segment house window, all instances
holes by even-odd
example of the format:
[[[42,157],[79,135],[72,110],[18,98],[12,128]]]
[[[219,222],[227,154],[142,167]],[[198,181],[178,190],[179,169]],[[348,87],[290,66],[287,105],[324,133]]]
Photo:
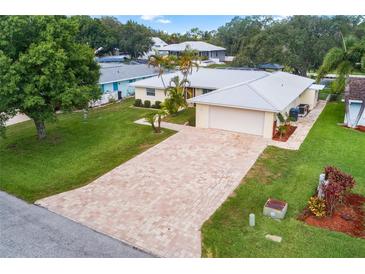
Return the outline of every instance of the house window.
[[[155,96],[155,89],[151,88],[146,88],[147,97],[148,96]]]
[[[212,89],[204,89],[202,90],[203,94],[206,94],[213,91]]]

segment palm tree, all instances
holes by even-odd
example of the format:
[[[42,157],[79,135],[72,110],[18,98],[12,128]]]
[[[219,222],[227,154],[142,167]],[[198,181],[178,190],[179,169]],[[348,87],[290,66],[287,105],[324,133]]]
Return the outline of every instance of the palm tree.
[[[191,48],[187,46],[184,51],[179,54],[179,56],[171,55],[161,55],[156,50],[155,54],[150,56],[148,62],[149,66],[152,66],[158,69],[165,91],[167,87],[163,77],[163,74],[168,71],[179,70],[183,76],[184,81],[180,81],[183,88],[183,93],[186,99],[186,91],[188,80],[188,75],[192,73],[194,68],[198,69],[199,65],[197,61],[199,58],[196,51],[192,50]]]
[[[334,93],[340,93],[344,91],[346,84],[346,80],[352,71],[360,64],[361,71],[365,69],[365,41],[358,41],[355,37],[349,36],[351,37],[344,38],[340,32],[343,46],[342,48],[336,47],[329,50],[325,56],[322,64],[318,72],[317,79],[317,83],[328,73],[335,70],[338,76],[334,82],[333,82],[331,87]],[[350,120],[349,102],[347,97],[345,97],[346,114],[348,126],[352,126]],[[355,126],[357,125],[361,117],[363,111],[365,107],[365,98],[364,98],[359,114],[356,120]]]
[[[157,77],[161,77],[162,82],[165,89],[166,89],[166,85],[164,80],[163,78],[163,74],[167,71],[175,70],[176,68],[176,64],[177,62],[175,57],[171,55],[162,55],[157,52],[159,51],[155,51],[155,54],[151,55],[148,60],[148,66],[151,66],[157,69],[159,73]]]
[[[190,85],[190,82],[186,79],[182,79],[181,81],[179,76],[175,76],[170,80],[169,85],[165,90],[165,95],[169,95],[167,99],[165,99],[164,106],[168,111],[170,114],[174,114],[178,112],[178,111],[182,106],[183,108],[187,107],[187,103],[184,94],[184,87]]]
[[[188,46],[187,46],[184,51],[183,50],[178,58],[177,63],[180,72],[182,73],[183,77],[183,81],[186,81],[182,84],[187,84],[188,82],[188,75],[192,73],[194,68],[199,69],[199,65],[197,61],[199,59],[197,51],[193,50]],[[186,90],[187,86],[183,85],[185,99],[187,98],[187,94]]]

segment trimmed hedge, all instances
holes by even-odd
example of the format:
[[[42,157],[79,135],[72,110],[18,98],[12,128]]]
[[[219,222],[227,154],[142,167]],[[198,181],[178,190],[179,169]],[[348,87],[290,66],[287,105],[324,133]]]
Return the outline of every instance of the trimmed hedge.
[[[142,100],[140,99],[135,99],[134,106],[138,107],[142,107]]]
[[[152,107],[156,109],[160,109],[161,107],[161,101],[155,101],[155,103]]]
[[[144,103],[144,107],[146,108],[150,108],[151,107],[151,103],[150,100],[145,100]]]

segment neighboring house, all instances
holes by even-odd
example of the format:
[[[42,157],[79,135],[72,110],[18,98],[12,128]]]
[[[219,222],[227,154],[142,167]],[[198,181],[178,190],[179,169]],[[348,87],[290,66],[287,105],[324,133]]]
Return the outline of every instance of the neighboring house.
[[[365,104],[365,78],[355,77],[350,77],[347,83],[345,91],[345,102],[347,105],[349,112],[349,122],[346,113],[345,115],[344,122],[351,127],[361,126],[365,126],[365,113],[364,108],[365,107],[361,108],[362,104]],[[361,110],[363,114],[359,115],[359,113]]]
[[[288,113],[291,108],[303,104],[308,104],[310,109],[314,109],[318,100],[318,86],[313,85],[314,80],[284,72],[277,72],[271,73],[264,71],[234,70],[226,69],[211,69],[201,68],[189,75],[190,86],[187,93],[188,102],[196,104],[196,126],[202,128],[215,128],[258,135],[267,138],[271,138],[274,131],[275,124],[279,122],[277,118],[277,113]],[[136,88],[135,97],[142,100],[150,100],[152,104],[157,100],[162,102],[166,97],[160,77],[153,77],[133,84]],[[162,76],[166,82],[180,73],[169,73]]]
[[[134,96],[134,87],[130,84],[138,80],[146,79],[147,78],[158,75],[158,72],[153,68],[147,66],[149,65],[141,64],[130,65],[124,64],[111,64],[111,63],[107,65],[102,65],[100,71],[101,73],[99,81],[100,87],[103,92],[102,98],[91,105],[94,106],[99,105],[107,103],[111,100],[119,100],[129,96]]]
[[[118,62],[122,62],[126,60],[131,58],[130,55],[125,54],[123,55],[114,55],[110,56],[96,57],[96,61],[99,63],[103,63]]]
[[[150,50],[141,57],[141,59],[148,59],[151,55],[155,54],[156,50],[158,52],[159,50],[165,46],[169,45],[168,44],[158,37],[152,37],[153,45]]]
[[[261,69],[269,71],[282,71],[284,68],[284,66],[279,64],[273,63],[264,63],[266,64],[261,64],[257,66],[260,70]]]
[[[225,53],[226,49],[222,47],[216,46],[205,42],[199,41],[186,41],[188,42],[184,42],[177,44],[171,44],[163,47],[159,49],[160,53],[163,54],[167,54],[178,55],[188,47],[189,47],[193,50],[196,50],[201,57],[205,57],[212,60],[217,60],[217,62],[224,62],[225,60]]]

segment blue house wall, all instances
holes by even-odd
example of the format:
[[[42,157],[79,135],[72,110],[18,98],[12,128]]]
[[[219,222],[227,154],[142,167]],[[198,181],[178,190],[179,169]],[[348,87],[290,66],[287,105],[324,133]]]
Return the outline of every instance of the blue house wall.
[[[134,87],[130,86],[130,84],[136,81],[144,79],[151,77],[152,76],[149,76],[145,77],[141,77],[139,78],[126,80],[109,83],[104,84],[100,84],[100,87],[103,93],[110,93],[112,92],[117,94],[119,90],[120,91],[122,92],[122,98],[134,95],[135,90]]]

